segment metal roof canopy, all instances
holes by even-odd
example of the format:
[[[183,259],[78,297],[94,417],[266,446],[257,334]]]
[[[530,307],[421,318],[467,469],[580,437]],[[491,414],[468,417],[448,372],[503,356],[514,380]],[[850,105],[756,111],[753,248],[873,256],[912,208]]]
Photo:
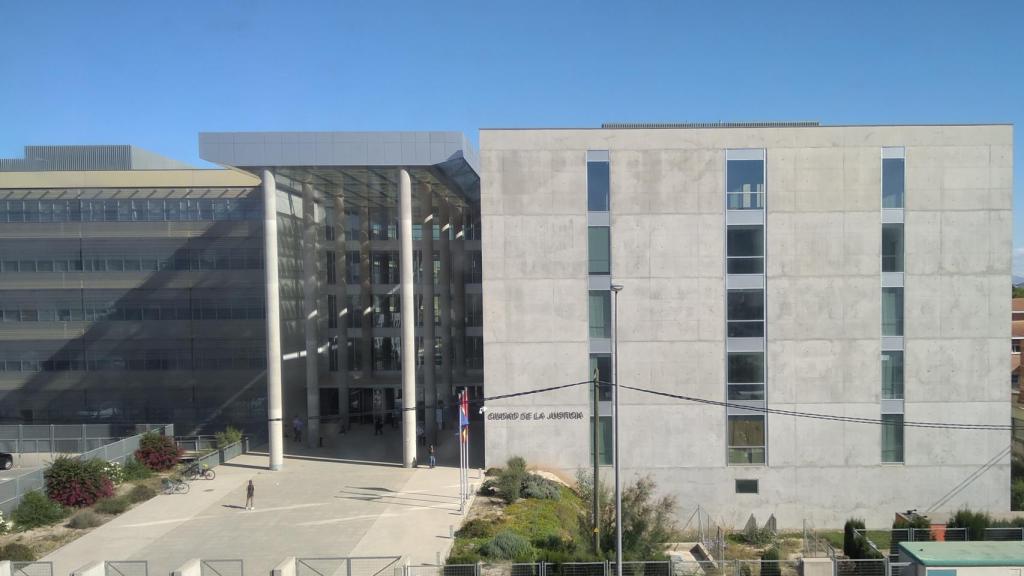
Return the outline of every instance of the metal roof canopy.
[[[919,563],[928,567],[1005,566],[1024,566],[1024,541],[982,541],[946,542],[900,542],[900,549]]]
[[[407,168],[415,182],[440,184],[467,204],[479,203],[480,184],[476,151],[461,132],[204,132],[199,135],[199,157],[214,163],[254,171],[268,169],[277,174],[283,174],[294,180],[316,184],[327,192],[343,190],[351,198],[350,186],[364,186],[363,199],[368,202],[386,200],[394,179],[389,168]]]

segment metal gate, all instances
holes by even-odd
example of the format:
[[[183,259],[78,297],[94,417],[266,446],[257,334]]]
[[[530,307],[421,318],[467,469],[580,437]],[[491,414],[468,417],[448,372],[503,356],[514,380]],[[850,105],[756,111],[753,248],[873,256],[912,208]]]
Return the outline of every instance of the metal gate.
[[[218,560],[200,560],[200,572],[201,576],[243,576],[244,572],[244,567],[243,560],[239,559],[220,559]]]
[[[399,566],[400,556],[386,556],[384,557],[342,557],[296,558],[296,576],[391,576]]]
[[[148,561],[104,561],[105,576],[148,576]]]
[[[53,566],[52,562],[11,562],[12,576],[53,576]]]

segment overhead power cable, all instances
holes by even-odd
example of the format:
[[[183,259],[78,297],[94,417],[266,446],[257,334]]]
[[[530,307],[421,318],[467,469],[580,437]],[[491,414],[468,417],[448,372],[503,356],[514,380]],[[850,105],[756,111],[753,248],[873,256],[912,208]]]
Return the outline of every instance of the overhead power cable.
[[[623,385],[619,385],[619,389],[630,390],[652,395],[701,404],[740,409],[756,412],[811,419],[877,425],[891,425],[880,419],[866,418],[818,413],[797,411],[768,407],[759,407],[731,402],[713,400]],[[913,421],[904,421],[903,426],[908,427],[961,430],[979,430],[1012,431],[1012,426],[1008,425]],[[470,400],[470,404],[485,404],[486,402],[542,393],[588,384],[594,384],[591,380],[562,385],[542,388]],[[612,387],[611,383],[601,381],[597,383],[603,387]]]

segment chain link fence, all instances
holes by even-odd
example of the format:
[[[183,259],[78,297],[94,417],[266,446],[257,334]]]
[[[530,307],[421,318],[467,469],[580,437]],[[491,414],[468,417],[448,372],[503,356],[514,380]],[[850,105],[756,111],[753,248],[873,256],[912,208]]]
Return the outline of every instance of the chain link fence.
[[[244,562],[240,559],[216,559],[214,560],[200,560],[200,572],[201,576],[244,576]]]
[[[1024,528],[1018,527],[1008,527],[1004,528],[986,528],[985,533],[985,540],[994,541],[1024,541]]]
[[[52,562],[11,562],[12,576],[53,576],[53,566]]]
[[[887,576],[887,561],[884,559],[843,559],[834,560],[834,574],[837,576]]]
[[[148,576],[148,561],[106,561],[104,564],[105,576]]]
[[[149,431],[164,428],[162,424],[69,424],[65,425],[0,425],[0,451],[18,454],[36,454],[40,453],[59,454],[79,454],[90,451],[124,438],[133,436]]]
[[[385,557],[333,557],[311,558],[295,558],[296,576],[390,576],[401,575],[400,556],[387,556]],[[424,570],[421,576],[434,576],[434,574]],[[427,568],[438,568],[436,567],[423,567]]]

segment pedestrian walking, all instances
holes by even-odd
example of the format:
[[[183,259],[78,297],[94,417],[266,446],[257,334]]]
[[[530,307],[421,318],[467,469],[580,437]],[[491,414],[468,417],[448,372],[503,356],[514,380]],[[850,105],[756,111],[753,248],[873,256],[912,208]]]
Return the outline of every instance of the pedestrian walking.
[[[303,422],[299,416],[300,415],[296,415],[292,422],[293,430],[293,440],[296,442],[301,442],[301,438],[303,427]]]
[[[429,447],[429,466],[432,470],[436,465],[436,458],[435,447],[432,443]]]
[[[250,479],[247,486],[246,491],[246,505],[245,503],[246,510],[254,510],[254,486],[252,480]]]
[[[384,427],[382,419],[380,416],[376,416],[374,423],[374,434],[375,436],[379,435],[383,435],[383,429]]]

